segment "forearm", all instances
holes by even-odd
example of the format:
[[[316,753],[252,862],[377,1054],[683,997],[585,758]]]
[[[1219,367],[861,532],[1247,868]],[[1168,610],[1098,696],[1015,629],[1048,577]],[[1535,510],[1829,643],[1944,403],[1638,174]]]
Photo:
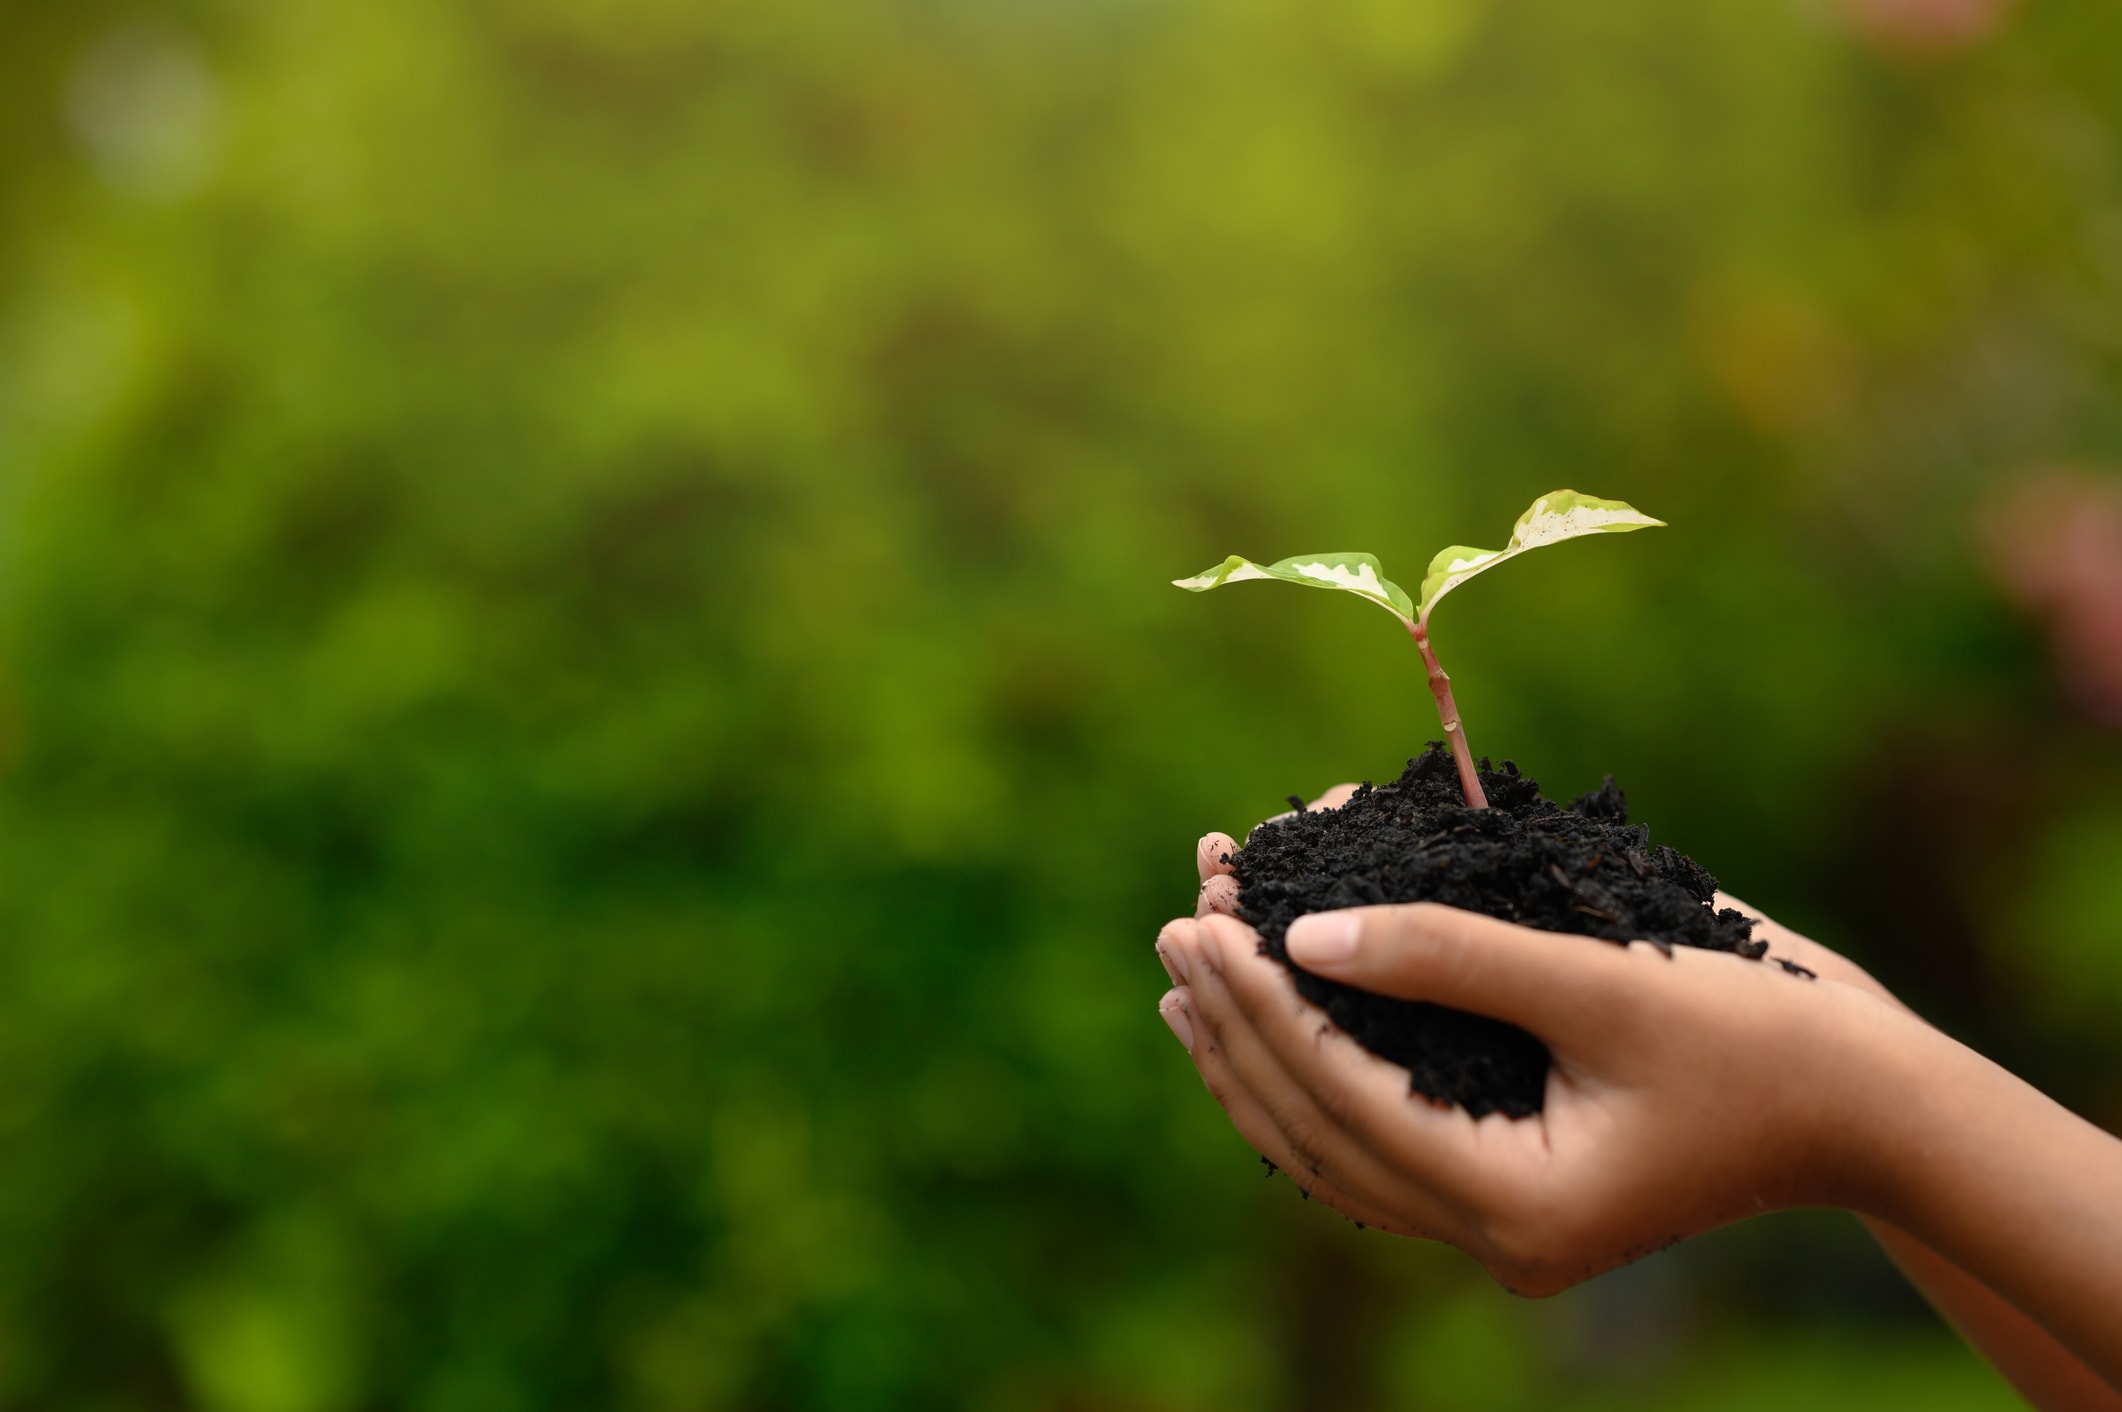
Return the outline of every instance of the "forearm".
[[[1913,1237],[1874,1216],[1861,1218],[1887,1254],[1941,1315],[2035,1406],[2047,1412],[2122,1412],[2122,1395],[2020,1309]],[[1768,937],[1776,954],[1787,955],[1821,974],[1869,992],[1912,1015],[1884,986],[1846,958],[1764,918],[1758,934]],[[1718,903],[1755,911],[1736,899],[1721,896]]]
[[[2122,1412],[2122,1395],[2026,1314],[1914,1238],[1875,1217],[1862,1218],[1885,1252],[1946,1320],[2035,1407],[2045,1412]]]
[[[1861,1211],[1898,1229],[2023,1313],[2112,1385],[2122,1386],[2122,1144],[1984,1058],[1933,1030],[1899,1047],[1883,1076],[1868,1138],[1878,1176],[1857,1204]],[[2024,1351],[2006,1320],[1986,1329],[2002,1352]],[[1947,1297],[1967,1302],[1968,1290],[1940,1284]]]

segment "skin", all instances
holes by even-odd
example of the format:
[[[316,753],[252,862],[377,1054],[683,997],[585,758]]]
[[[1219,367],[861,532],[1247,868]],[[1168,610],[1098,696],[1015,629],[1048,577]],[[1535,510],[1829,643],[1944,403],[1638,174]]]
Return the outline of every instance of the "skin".
[[[2122,1410],[2122,1213],[2122,1144],[1919,1019],[1855,964],[1775,923],[1763,923],[1772,952],[1816,971],[1817,981],[1719,952],[1594,945],[1431,904],[1363,908],[1306,919],[1290,933],[1291,953],[1310,970],[1380,993],[1440,1003],[1514,1022],[1544,1039],[1554,1056],[1542,1113],[1532,1118],[1472,1117],[1409,1093],[1405,1071],[1364,1051],[1298,996],[1285,968],[1260,953],[1258,935],[1237,918],[1229,836],[1209,834],[1196,851],[1202,883],[1196,917],[1168,924],[1156,948],[1175,984],[1158,1007],[1240,1134],[1314,1197],[1367,1226],[1456,1245],[1512,1292],[1544,1296],[1715,1226],[1790,1206],[1834,1206],[1855,1210],[1924,1293],[2037,1407]],[[1337,807],[1353,788],[1343,785],[1310,807]]]

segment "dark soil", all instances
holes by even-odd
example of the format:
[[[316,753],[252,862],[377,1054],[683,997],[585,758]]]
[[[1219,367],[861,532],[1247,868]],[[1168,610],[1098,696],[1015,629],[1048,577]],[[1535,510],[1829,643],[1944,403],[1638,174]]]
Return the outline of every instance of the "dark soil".
[[[1650,844],[1648,827],[1628,824],[1625,797],[1612,781],[1563,808],[1541,797],[1538,785],[1507,760],[1499,772],[1483,761],[1480,776],[1491,808],[1466,808],[1451,756],[1435,742],[1391,785],[1365,785],[1340,809],[1295,815],[1260,825],[1232,858],[1242,918],[1261,933],[1266,953],[1289,965],[1283,941],[1290,922],[1310,912],[1381,903],[1435,901],[1533,927],[1616,943],[1644,940],[1666,951],[1679,944],[1761,958],[1768,943],[1751,938],[1752,920],[1733,909],[1715,910],[1716,878],[1674,848]],[[1494,1110],[1520,1118],[1541,1110],[1550,1055],[1541,1041],[1515,1025],[1434,1005],[1382,997],[1292,968],[1299,991],[1367,1049],[1408,1069],[1415,1092],[1462,1106],[1476,1118]]]

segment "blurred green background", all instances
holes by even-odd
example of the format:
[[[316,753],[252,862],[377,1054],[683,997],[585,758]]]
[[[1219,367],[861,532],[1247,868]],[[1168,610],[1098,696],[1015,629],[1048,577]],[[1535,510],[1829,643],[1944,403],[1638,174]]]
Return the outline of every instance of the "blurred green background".
[[[19,1409],[1044,1409],[2005,1407],[2012,1399],[1838,1215],[1790,1214],[1724,1232],[1541,1304],[1512,1301],[1456,1253],[1359,1232],[1260,1172],[1157,1020],[1156,928],[1192,904],[1192,842],[1343,779],[1391,776],[1436,728],[1415,655],[1384,616],[1322,595],[1249,590],[1195,599],[1166,584],[1226,555],[1369,548],[1405,579],[1445,542],[1496,543],[1533,495],[1561,485],[1636,502],[1673,528],[1536,556],[1454,598],[1437,631],[1478,751],[1514,758],[1564,798],[1616,773],[1640,818],[1751,900],[1869,964],[1927,1014],[2111,1127],[2122,1120],[2122,610],[2099,547],[2122,458],[2122,10],[2084,0],[1631,0],[603,0],[192,0],[9,4],[0,103],[0,1404]]]

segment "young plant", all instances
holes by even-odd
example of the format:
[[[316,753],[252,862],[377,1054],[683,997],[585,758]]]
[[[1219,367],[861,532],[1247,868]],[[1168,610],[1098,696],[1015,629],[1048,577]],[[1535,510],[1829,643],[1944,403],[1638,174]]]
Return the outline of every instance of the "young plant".
[[[1234,555],[1200,575],[1172,581],[1179,587],[1200,593],[1227,583],[1255,579],[1276,579],[1311,587],[1353,592],[1390,611],[1407,628],[1421,654],[1468,806],[1479,810],[1487,806],[1447,674],[1442,670],[1430,641],[1429,620],[1434,607],[1447,593],[1477,574],[1523,552],[1592,533],[1613,533],[1665,525],[1622,502],[1591,498],[1569,490],[1556,490],[1540,497],[1518,518],[1507,546],[1497,551],[1450,545],[1432,558],[1416,601],[1384,575],[1377,559],[1366,552],[1299,555],[1264,566]]]

